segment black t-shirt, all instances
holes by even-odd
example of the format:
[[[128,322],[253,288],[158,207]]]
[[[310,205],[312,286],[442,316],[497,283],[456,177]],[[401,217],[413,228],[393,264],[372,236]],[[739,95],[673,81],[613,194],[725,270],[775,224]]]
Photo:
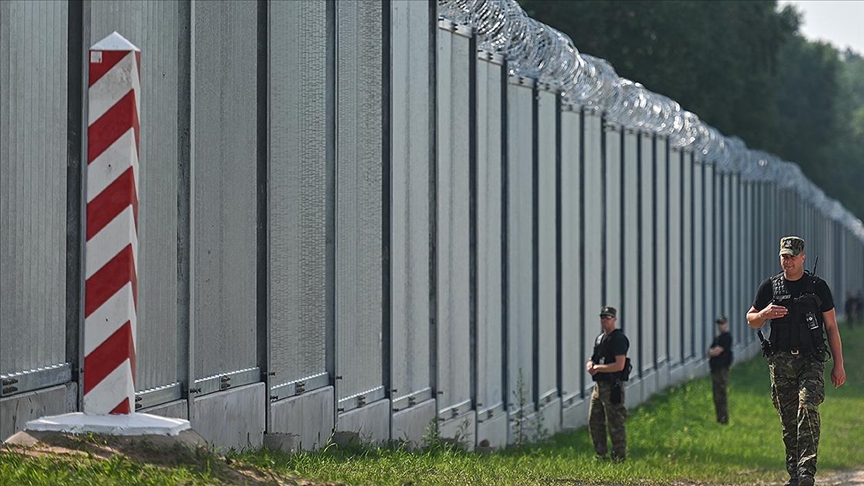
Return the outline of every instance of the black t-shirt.
[[[832,310],[834,306],[833,298],[830,289],[827,284],[823,279],[817,277],[813,290],[822,302],[819,309],[822,313]],[[773,290],[772,279],[770,278],[762,282],[759,287],[756,297],[752,305],[754,308],[760,311],[769,305],[773,298]],[[805,273],[803,277],[795,281],[790,281],[782,277],[784,281],[785,287],[792,299],[798,298],[805,292],[807,285],[807,280],[813,278],[809,273]],[[802,324],[796,321],[796,313],[790,312],[782,318],[771,320],[772,337],[770,339],[774,342],[773,333],[776,326],[796,326]],[[822,318],[821,313],[817,317],[821,323]]]
[[[629,349],[629,340],[620,329],[615,329],[609,336],[602,332],[595,340],[595,346],[592,360],[597,364],[614,364],[617,356],[622,355],[626,355]],[[594,381],[601,381],[612,380],[615,374],[611,373],[597,373],[592,377]]]
[[[711,348],[718,346],[722,347],[724,350],[720,355],[709,358],[709,366],[712,371],[723,368],[727,368],[731,365],[733,360],[732,343],[732,337],[730,332],[724,332],[715,337],[711,344]]]
[[[816,282],[814,286],[814,291],[821,301],[820,312],[826,312],[834,308],[833,298],[830,289],[827,284],[823,279],[816,277]],[[770,278],[763,281],[760,285],[755,299],[752,305],[755,309],[760,311],[769,305],[773,297],[773,292],[772,279]],[[805,274],[801,279],[794,281],[790,281],[783,278],[787,290],[793,299],[799,297],[804,293],[807,279],[811,278],[810,274]],[[787,316],[776,321],[783,322],[792,316],[788,313]]]

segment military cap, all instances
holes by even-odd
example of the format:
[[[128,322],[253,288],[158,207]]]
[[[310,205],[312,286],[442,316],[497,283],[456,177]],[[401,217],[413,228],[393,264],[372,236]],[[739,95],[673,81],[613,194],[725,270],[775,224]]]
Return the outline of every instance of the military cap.
[[[613,307],[609,306],[605,306],[601,308],[600,315],[602,317],[616,317],[617,313],[617,310]]]
[[[780,250],[779,255],[787,255],[796,256],[804,251],[805,243],[802,238],[795,236],[788,236],[780,239]]]

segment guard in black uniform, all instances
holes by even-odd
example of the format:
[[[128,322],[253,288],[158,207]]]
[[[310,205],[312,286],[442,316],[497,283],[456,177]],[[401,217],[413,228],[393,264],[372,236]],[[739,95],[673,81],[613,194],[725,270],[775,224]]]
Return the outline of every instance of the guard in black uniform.
[[[600,313],[602,332],[596,337],[593,355],[586,363],[586,369],[596,383],[591,398],[589,410],[589,430],[597,457],[604,460],[607,456],[607,425],[612,444],[611,458],[616,461],[624,461],[626,457],[626,436],[625,423],[627,415],[623,381],[629,379],[630,365],[626,355],[629,349],[629,341],[622,331],[616,328],[617,312],[614,307],[604,306]]]
[[[728,424],[728,416],[727,391],[731,365],[733,361],[732,336],[729,330],[728,320],[724,315],[715,319],[719,333],[712,342],[708,350],[709,360],[709,367],[711,372],[713,397],[717,422],[721,424]]]
[[[824,399],[824,370],[828,347],[833,356],[832,381],[837,388],[846,382],[841,340],[835,314],[833,298],[830,289],[825,281],[804,270],[806,256],[804,252],[805,242],[800,237],[791,236],[780,239],[780,261],[783,272],[762,282],[747,316],[751,328],[760,329],[770,319],[770,338],[763,341],[763,351],[767,358],[771,377],[773,404],[780,415],[786,454],[786,469],[790,476],[789,486],[814,486],[817,461],[817,452],[821,426],[818,407]]]

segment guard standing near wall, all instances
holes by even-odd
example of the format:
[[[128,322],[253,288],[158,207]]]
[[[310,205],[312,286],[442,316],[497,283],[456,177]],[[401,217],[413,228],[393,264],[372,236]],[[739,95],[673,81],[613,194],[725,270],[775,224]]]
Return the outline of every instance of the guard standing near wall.
[[[602,331],[596,338],[592,357],[586,362],[586,369],[595,382],[589,408],[589,429],[597,459],[607,458],[607,425],[612,444],[611,459],[619,462],[626,460],[626,436],[625,423],[627,414],[623,382],[629,378],[629,361],[626,356],[629,349],[629,340],[620,329],[616,328],[617,312],[614,307],[604,306],[599,313]]]
[[[826,282],[812,274],[804,270],[805,255],[803,238],[789,236],[780,239],[780,261],[783,272],[762,282],[747,316],[748,324],[755,329],[760,329],[767,321],[771,321],[770,338],[765,342],[760,330],[764,353],[767,357],[772,385],[772,397],[774,405],[780,415],[786,454],[786,469],[790,476],[787,486],[813,486],[817,465],[817,450],[821,430],[818,408],[824,399],[824,364],[827,359],[826,334],[833,360],[831,378],[835,387],[841,386],[846,382],[841,339],[837,325],[832,294]]]
[[[713,398],[717,423],[728,424],[727,390],[731,365],[733,361],[732,336],[729,330],[728,320],[724,315],[716,319],[719,334],[713,340],[707,352],[709,356],[709,366],[711,373]]]

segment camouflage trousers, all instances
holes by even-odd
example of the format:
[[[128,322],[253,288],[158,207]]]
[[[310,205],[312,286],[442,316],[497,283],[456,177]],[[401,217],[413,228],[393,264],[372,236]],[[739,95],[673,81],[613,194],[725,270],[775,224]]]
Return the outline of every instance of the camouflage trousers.
[[[621,399],[619,404],[612,404],[612,390],[615,385],[610,381],[600,381],[595,383],[589,406],[589,430],[595,451],[598,456],[606,456],[608,450],[607,435],[607,426],[612,445],[612,460],[624,460],[626,456],[626,436],[625,423],[627,415],[627,410],[625,404],[624,387],[621,383]]]
[[[786,454],[786,470],[794,478],[804,473],[815,476],[817,465],[817,452],[821,429],[818,408],[824,399],[824,362],[812,356],[802,355],[794,355],[788,352],[779,352],[770,357],[768,361],[772,386],[772,398],[775,408],[779,412]]]
[[[729,367],[715,369],[711,372],[712,382],[712,391],[716,417],[717,422],[724,424],[728,422],[727,389],[729,380]]]

